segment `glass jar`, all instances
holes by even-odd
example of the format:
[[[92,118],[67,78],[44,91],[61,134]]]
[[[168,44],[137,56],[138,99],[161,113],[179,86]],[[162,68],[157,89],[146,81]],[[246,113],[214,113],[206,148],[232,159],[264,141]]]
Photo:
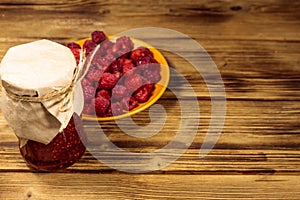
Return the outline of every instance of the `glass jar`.
[[[2,112],[8,123],[19,139],[19,146],[20,152],[27,164],[35,169],[45,171],[52,171],[69,167],[81,158],[86,149],[84,145],[86,138],[83,128],[80,116],[81,111],[78,107],[73,105],[73,99],[78,97],[78,90],[82,99],[83,97],[80,83],[77,83],[79,71],[75,58],[69,48],[60,44],[47,40],[40,40],[10,48],[1,62],[0,71],[2,86],[1,106]]]
[[[86,140],[86,135],[83,129],[81,119],[76,113],[74,113],[68,125],[63,131],[58,133],[55,137],[49,144],[45,144],[31,140],[28,140],[24,146],[21,145],[21,138],[20,141],[19,148],[21,154],[29,166],[34,168],[38,170],[47,171],[51,171],[66,168],[72,165],[80,159],[85,152],[86,148],[84,144]]]

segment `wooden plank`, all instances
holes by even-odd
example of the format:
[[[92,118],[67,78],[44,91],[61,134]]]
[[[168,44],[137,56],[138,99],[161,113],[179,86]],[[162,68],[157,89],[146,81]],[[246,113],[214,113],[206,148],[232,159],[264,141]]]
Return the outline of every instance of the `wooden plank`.
[[[291,1],[281,1],[271,0],[262,2],[260,1],[218,1],[214,2],[206,1],[191,1],[185,1],[184,5],[179,1],[170,1],[148,2],[141,7],[138,1],[127,2],[121,1],[78,1],[70,3],[69,1],[36,1],[38,2],[3,1],[0,3],[1,13],[0,25],[7,28],[5,32],[0,33],[1,40],[14,40],[40,38],[53,38],[64,41],[67,39],[72,39],[84,37],[95,29],[104,29],[110,34],[114,34],[118,32],[132,28],[148,26],[159,26],[173,29],[184,32],[194,38],[199,38],[207,40],[224,39],[240,39],[279,40],[283,41],[288,40],[299,40],[299,2]],[[18,26],[12,26],[9,24],[18,24]],[[235,8],[241,8],[237,12]]]
[[[189,149],[175,161],[163,167],[159,170],[154,170],[150,173],[159,174],[233,174],[262,174],[266,173],[289,174],[300,174],[300,166],[299,162],[300,156],[299,151],[295,150],[242,150],[216,149],[212,150],[209,155],[199,159],[199,150],[195,149]],[[67,169],[59,171],[62,173],[78,172],[93,173],[108,173],[118,171],[124,169],[124,165],[129,167],[126,169],[137,172],[141,170],[141,164],[149,157],[145,156],[134,160],[124,158],[127,154],[119,154],[112,152],[93,152],[93,155],[87,151],[83,157],[75,164]],[[16,172],[20,171],[25,172],[34,172],[36,171],[27,167],[19,152],[16,144],[12,142],[11,147],[3,146],[0,155],[0,172]],[[113,160],[123,160],[121,164],[117,163],[113,166],[105,164]],[[101,154],[101,159],[98,160],[93,156]],[[127,148],[127,150],[136,151],[136,149],[131,149]]]
[[[228,101],[226,121],[221,135],[212,152],[204,158],[199,158],[199,149],[202,144],[209,125],[210,115],[210,101],[199,101],[200,105],[201,117],[197,134],[188,151],[183,154],[179,159],[168,167],[161,170],[161,172],[185,172],[204,173],[212,171],[220,171],[228,173],[256,171],[267,172],[300,172],[300,166],[299,160],[300,156],[299,150],[300,146],[299,129],[299,104],[295,101]],[[101,123],[101,127],[107,136],[115,145],[128,151],[141,153],[152,152],[157,149],[162,148],[170,142],[177,133],[177,128],[180,121],[180,110],[179,105],[174,102],[171,106],[169,100],[160,100],[159,102],[166,108],[168,115],[167,119],[162,131],[152,137],[144,139],[136,138],[126,134],[113,122],[105,122]],[[28,170],[19,153],[17,139],[1,115],[0,134],[0,171]],[[102,163],[97,161],[91,154],[86,153],[82,160],[69,170],[82,171],[106,171],[112,170]],[[94,148],[94,154],[103,154],[101,158],[105,160],[114,159],[122,159],[122,155],[108,151],[104,153]],[[135,122],[140,125],[150,122],[147,110],[134,116]],[[96,125],[86,122],[85,127],[90,134],[95,133],[92,137],[97,137]],[[186,127],[186,135],[189,136],[190,127]],[[133,164],[132,167],[139,167],[139,163]],[[136,132],[142,134],[141,130]],[[93,138],[89,140],[93,143]]]
[[[59,174],[17,173],[0,173],[0,199],[7,199],[72,199],[76,198],[81,199],[175,199],[299,199],[300,195],[299,188],[300,184],[298,176],[288,175],[287,176],[277,175],[268,176],[262,175],[217,175],[143,175],[121,174]]]

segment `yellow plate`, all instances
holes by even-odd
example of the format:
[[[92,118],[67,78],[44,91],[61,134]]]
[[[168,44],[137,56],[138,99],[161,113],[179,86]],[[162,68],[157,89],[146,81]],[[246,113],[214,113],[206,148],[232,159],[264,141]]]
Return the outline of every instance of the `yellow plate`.
[[[161,65],[161,70],[160,72],[161,76],[161,80],[157,83],[155,84],[155,88],[152,94],[152,95],[147,102],[139,104],[139,106],[128,112],[120,115],[108,117],[97,117],[90,115],[82,114],[82,118],[86,120],[99,121],[108,121],[116,119],[118,119],[130,116],[142,111],[148,108],[152,105],[162,96],[166,89],[170,78],[170,74],[168,64],[166,60],[162,54],[159,51],[149,44],[140,40],[133,38],[131,38],[134,44],[135,48],[142,46],[149,48],[152,53],[153,53],[154,57]],[[76,42],[82,47],[85,41],[86,40],[91,38],[88,38],[80,40]],[[115,37],[109,36],[109,39],[115,39]]]

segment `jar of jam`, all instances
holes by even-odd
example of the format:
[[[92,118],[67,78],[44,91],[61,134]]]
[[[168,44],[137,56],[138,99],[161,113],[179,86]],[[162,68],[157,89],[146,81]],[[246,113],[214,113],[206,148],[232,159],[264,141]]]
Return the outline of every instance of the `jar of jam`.
[[[1,106],[2,112],[8,123],[19,139],[19,144],[20,152],[28,165],[38,170],[47,171],[52,171],[69,167],[81,158],[86,149],[84,145],[86,138],[81,121],[80,115],[82,106],[74,106],[73,101],[75,89],[81,92],[81,83],[77,84],[78,72],[79,70],[75,59],[69,48],[54,42],[47,40],[40,40],[33,42],[20,45],[10,48],[2,60],[0,66],[0,71],[2,86]]]
[[[24,147],[21,143],[22,139],[20,139],[20,150],[21,154],[28,164],[32,167],[40,170],[49,171],[66,168],[70,166],[79,160],[84,153],[86,149],[83,142],[86,138],[85,134],[82,128],[81,119],[75,112],[67,126],[64,130],[58,133],[55,137],[49,144],[45,144],[31,140],[28,140]]]

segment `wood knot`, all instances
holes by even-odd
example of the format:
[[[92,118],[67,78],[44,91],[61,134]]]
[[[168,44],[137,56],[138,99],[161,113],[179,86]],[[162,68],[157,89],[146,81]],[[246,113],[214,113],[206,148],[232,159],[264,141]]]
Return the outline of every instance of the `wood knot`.
[[[29,191],[27,193],[27,198],[31,198],[32,197],[32,193],[33,192]]]
[[[233,6],[229,8],[233,11],[237,11],[242,10],[242,7],[240,6]]]

